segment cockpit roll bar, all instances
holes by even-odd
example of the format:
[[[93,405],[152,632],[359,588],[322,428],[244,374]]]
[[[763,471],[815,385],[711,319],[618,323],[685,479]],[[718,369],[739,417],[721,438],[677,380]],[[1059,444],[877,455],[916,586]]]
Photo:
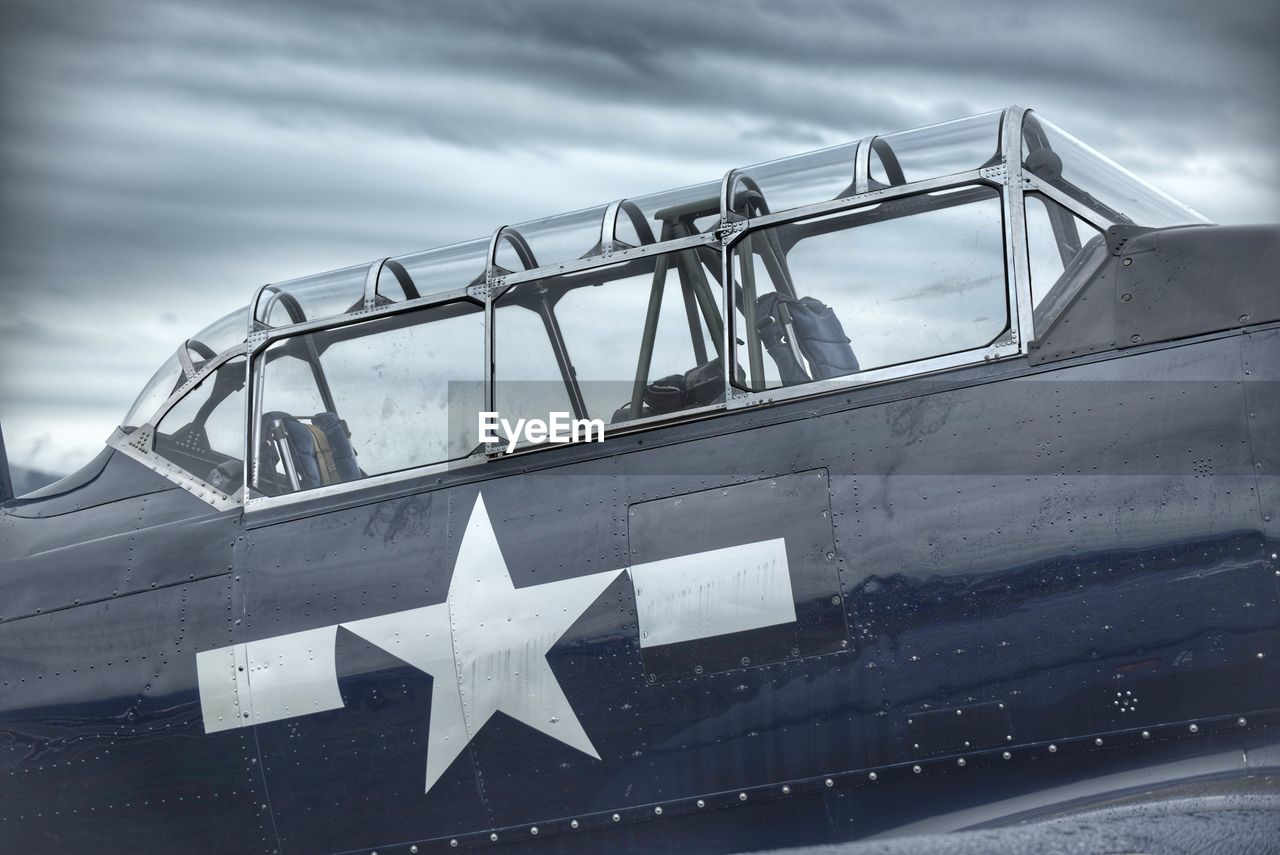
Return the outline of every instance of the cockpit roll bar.
[[[491,239],[486,262],[486,275],[495,276],[505,269],[497,264],[496,256],[501,245],[504,241],[510,245],[516,254],[524,270],[531,270],[538,267],[536,259],[532,250],[525,238],[514,227],[505,225],[495,230]]]
[[[294,295],[274,284],[266,283],[258,289],[250,308],[249,317],[249,329],[251,333],[260,327],[267,326],[266,319],[270,317],[271,312],[277,302],[284,306],[292,324],[305,323],[307,319],[302,306]],[[261,314],[258,310],[263,292],[270,292],[271,296]]]
[[[386,298],[381,296],[378,291],[378,284],[383,269],[389,270],[395,277],[403,292],[406,300],[419,299],[421,296],[412,278],[401,263],[390,258],[383,258],[370,264],[365,282],[362,304],[363,309],[368,310],[390,301]]]
[[[641,246],[651,245],[656,242],[650,224],[638,206],[625,198],[611,203],[602,218],[600,247],[603,254],[611,253],[620,242],[617,232],[618,216],[621,212],[626,214],[635,230]]]

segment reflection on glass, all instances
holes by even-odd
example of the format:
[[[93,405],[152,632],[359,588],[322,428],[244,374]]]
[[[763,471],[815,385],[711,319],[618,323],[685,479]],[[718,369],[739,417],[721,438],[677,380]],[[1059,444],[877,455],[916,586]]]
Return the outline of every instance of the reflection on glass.
[[[998,193],[987,188],[976,187],[891,201],[855,211],[797,222],[755,232],[735,251],[734,272],[738,292],[735,334],[742,342],[738,357],[747,369],[742,384],[754,390],[804,383],[981,347],[995,340],[1008,327],[1001,212]]]
[[[262,417],[257,488],[267,494],[307,489],[464,457],[478,447],[477,414],[483,405],[483,308],[472,302],[458,302],[281,340],[267,348],[263,370]]]

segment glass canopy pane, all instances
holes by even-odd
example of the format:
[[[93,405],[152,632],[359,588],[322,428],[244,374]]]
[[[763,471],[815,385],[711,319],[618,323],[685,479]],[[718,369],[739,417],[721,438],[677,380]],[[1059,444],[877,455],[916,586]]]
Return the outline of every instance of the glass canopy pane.
[[[496,265],[509,271],[516,272],[535,267],[544,267],[599,254],[602,223],[608,205],[595,207],[518,224],[507,229],[510,238],[500,241],[496,254]],[[528,253],[516,250],[521,238]]]
[[[176,352],[166,360],[144,388],[122,421],[124,427],[137,427],[149,422],[159,408],[186,378]]]
[[[623,209],[619,211],[615,232],[616,239],[633,246],[687,236],[694,233],[704,232],[718,224],[720,216],[719,201],[721,181],[710,182],[664,191],[626,200]]]
[[[909,183],[976,169],[987,165],[999,156],[1001,110],[875,138],[870,158],[870,178],[883,186]]]
[[[1207,218],[1146,182],[1038,115],[1027,112],[1023,126],[1025,169],[1095,211],[1104,219],[1114,223],[1131,223],[1143,226],[1159,227],[1210,222]]]
[[[245,341],[247,330],[248,307],[240,307],[207,326],[191,337],[191,341],[200,343],[216,355]]]
[[[255,320],[268,326],[277,327],[341,315],[362,304],[365,280],[369,264],[364,264],[271,285],[261,293],[255,308]]]
[[[731,207],[736,212],[747,216],[767,211],[771,213],[825,201],[852,194],[857,143],[848,143],[830,148],[746,167],[738,171]]]
[[[489,238],[482,238],[400,257],[393,260],[402,265],[410,277],[418,295],[423,297],[468,287],[474,283],[483,281],[489,244]],[[398,302],[413,295],[401,294],[402,289],[392,274],[384,268],[379,280],[378,293]]]

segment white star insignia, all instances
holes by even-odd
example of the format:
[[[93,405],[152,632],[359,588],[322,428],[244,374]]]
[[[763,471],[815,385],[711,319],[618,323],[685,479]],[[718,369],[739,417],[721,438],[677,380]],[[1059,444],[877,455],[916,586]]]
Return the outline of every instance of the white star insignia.
[[[482,498],[478,496],[459,549],[445,603],[343,624],[349,630],[433,677],[425,787],[428,792],[494,714],[500,711],[596,759],[600,759],[550,667],[545,655],[624,570],[615,570],[521,588],[514,587]]]

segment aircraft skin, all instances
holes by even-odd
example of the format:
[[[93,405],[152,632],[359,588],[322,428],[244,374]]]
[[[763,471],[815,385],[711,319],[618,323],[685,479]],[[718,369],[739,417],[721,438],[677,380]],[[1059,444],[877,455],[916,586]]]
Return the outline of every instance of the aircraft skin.
[[[5,851],[420,852],[503,846],[514,851],[737,851],[992,824],[1141,787],[1251,774],[1280,765],[1280,430],[1280,314],[1274,314],[1277,229],[1188,228],[1164,243],[1253,241],[1255,252],[1212,280],[1194,263],[1162,279],[1171,291],[1230,287],[1254,302],[1247,321],[1156,311],[1140,342],[1105,334],[1072,355],[1035,341],[1029,355],[673,423],[599,443],[572,444],[253,511],[217,509],[113,447],[55,488],[5,504],[0,521],[0,848]],[[771,557],[760,572],[791,588],[793,611],[781,621],[715,605],[733,591],[710,586],[705,604],[645,602],[666,561],[702,566],[741,549]],[[706,618],[700,628],[660,623],[665,610]]]

